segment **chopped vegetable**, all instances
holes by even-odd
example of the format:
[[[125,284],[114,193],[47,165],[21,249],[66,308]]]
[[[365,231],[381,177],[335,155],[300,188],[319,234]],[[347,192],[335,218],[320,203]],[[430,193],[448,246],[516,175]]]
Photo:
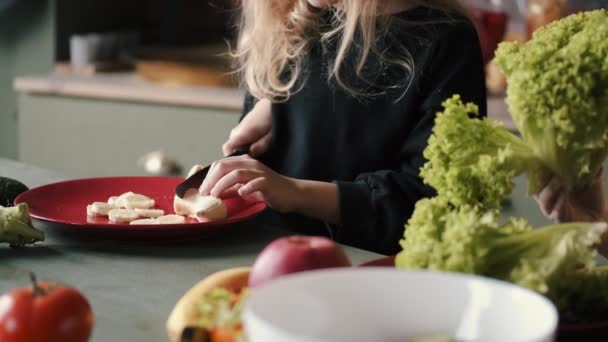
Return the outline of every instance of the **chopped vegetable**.
[[[45,238],[44,233],[38,230],[33,227],[29,213],[29,206],[25,203],[21,203],[14,207],[0,207],[0,242],[8,243],[12,246],[22,246],[26,244],[32,244],[38,241],[43,241]]]
[[[536,31],[532,39],[525,43],[509,42],[501,44],[496,53],[496,61],[508,79],[507,101],[512,118],[527,144],[546,167],[559,177],[567,190],[582,188],[590,182],[600,169],[608,153],[608,57],[608,11],[603,9],[575,14],[554,22]]]
[[[442,270],[480,275],[508,281],[541,293],[554,301],[561,313],[568,317],[586,318],[589,313],[608,311],[608,269],[597,267],[594,263],[596,252],[594,248],[608,228],[607,223],[572,223],[555,225],[534,229],[524,219],[511,219],[508,223],[500,225],[498,211],[485,211],[473,206],[452,207],[444,197],[419,200],[414,213],[406,226],[405,237],[401,242],[403,249],[396,257],[397,268]],[[583,300],[589,306],[581,305]]]
[[[540,164],[530,148],[518,137],[511,133],[498,122],[487,118],[479,119],[477,105],[470,103],[464,104],[457,94],[443,103],[444,111],[437,116],[431,137],[423,155],[428,161],[421,170],[421,175],[425,183],[433,187],[453,205],[476,205],[488,208],[498,208],[502,202],[513,190],[513,178],[525,172],[533,179],[539,179]]]
[[[226,336],[232,336],[234,342],[244,341],[241,313],[246,299],[248,295],[248,289],[243,289],[240,293],[236,293],[223,288],[215,288],[202,298],[200,300],[198,304],[198,312],[200,316],[198,324],[201,328],[207,329],[210,333],[211,337],[211,342],[216,342],[229,341]]]

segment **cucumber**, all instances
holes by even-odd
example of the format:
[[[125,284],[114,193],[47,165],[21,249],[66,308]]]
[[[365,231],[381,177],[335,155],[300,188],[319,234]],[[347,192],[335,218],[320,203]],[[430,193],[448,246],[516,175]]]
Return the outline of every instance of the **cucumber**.
[[[27,186],[20,182],[14,179],[4,177],[0,177],[0,206],[6,207],[10,207],[14,206],[14,201],[17,196],[25,191],[29,190]]]

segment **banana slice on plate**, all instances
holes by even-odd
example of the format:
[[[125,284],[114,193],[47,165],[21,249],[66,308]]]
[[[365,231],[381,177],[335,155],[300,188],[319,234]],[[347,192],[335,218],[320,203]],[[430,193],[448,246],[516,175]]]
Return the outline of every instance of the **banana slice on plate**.
[[[92,208],[92,205],[87,205],[86,210],[88,218],[89,217],[102,217],[102,215],[100,215],[94,212]]]
[[[124,193],[117,197],[116,196],[110,197],[110,199],[109,198],[108,203],[110,203],[110,201],[113,197],[114,197],[114,203],[112,204],[118,208],[124,208],[124,202],[125,198],[131,195],[134,195],[134,193],[130,191],[125,193]]]
[[[110,222],[115,223],[130,223],[130,222],[138,219],[139,218],[139,214],[134,210],[130,209],[111,209],[108,213],[109,218]]]
[[[225,219],[227,216],[227,208],[223,200],[212,196],[204,196],[199,193],[197,189],[190,189],[184,194],[184,198],[174,197],[174,211],[178,214],[192,217],[197,219],[200,221],[213,221]]]
[[[154,225],[159,224],[158,220],[155,218],[147,218],[143,219],[138,219],[130,222],[131,225]]]
[[[95,202],[91,204],[91,211],[99,216],[108,216],[109,211],[114,208],[114,207],[104,202]]]
[[[157,218],[164,215],[165,214],[164,210],[160,209],[143,209],[135,208],[137,209],[133,209],[138,213],[140,217],[149,218]]]
[[[132,194],[124,197],[121,203],[124,208],[129,209],[149,209],[155,206],[155,201],[147,196],[139,194]]]
[[[185,217],[180,215],[170,214],[171,215],[166,215],[158,217],[157,220],[159,224],[178,224],[185,223]]]
[[[119,198],[119,196],[110,196],[107,202],[110,206],[117,207],[118,207],[117,202],[117,201]]]

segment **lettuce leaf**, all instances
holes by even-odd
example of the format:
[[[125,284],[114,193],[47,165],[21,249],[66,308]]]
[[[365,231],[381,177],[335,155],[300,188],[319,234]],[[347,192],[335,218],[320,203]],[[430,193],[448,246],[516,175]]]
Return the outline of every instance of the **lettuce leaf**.
[[[505,224],[500,224],[498,211],[487,211],[474,206],[453,206],[443,197],[420,200],[417,204],[414,213],[407,224],[404,237],[401,241],[402,251],[396,255],[396,267],[404,269],[428,269],[473,274],[508,281],[535,291],[546,296],[554,302],[564,317],[580,319],[588,315],[585,303],[594,307],[590,312],[608,312],[608,268],[598,267],[595,263],[596,252],[595,247],[600,241],[602,235],[608,231],[608,223],[572,223],[552,225],[534,229],[523,219],[512,219]]]

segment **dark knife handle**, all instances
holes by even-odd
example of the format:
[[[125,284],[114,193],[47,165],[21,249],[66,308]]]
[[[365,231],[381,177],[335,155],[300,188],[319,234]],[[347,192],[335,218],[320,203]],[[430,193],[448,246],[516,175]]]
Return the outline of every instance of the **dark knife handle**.
[[[250,146],[241,146],[243,147],[239,147],[226,157],[231,157],[245,155],[249,153]]]

